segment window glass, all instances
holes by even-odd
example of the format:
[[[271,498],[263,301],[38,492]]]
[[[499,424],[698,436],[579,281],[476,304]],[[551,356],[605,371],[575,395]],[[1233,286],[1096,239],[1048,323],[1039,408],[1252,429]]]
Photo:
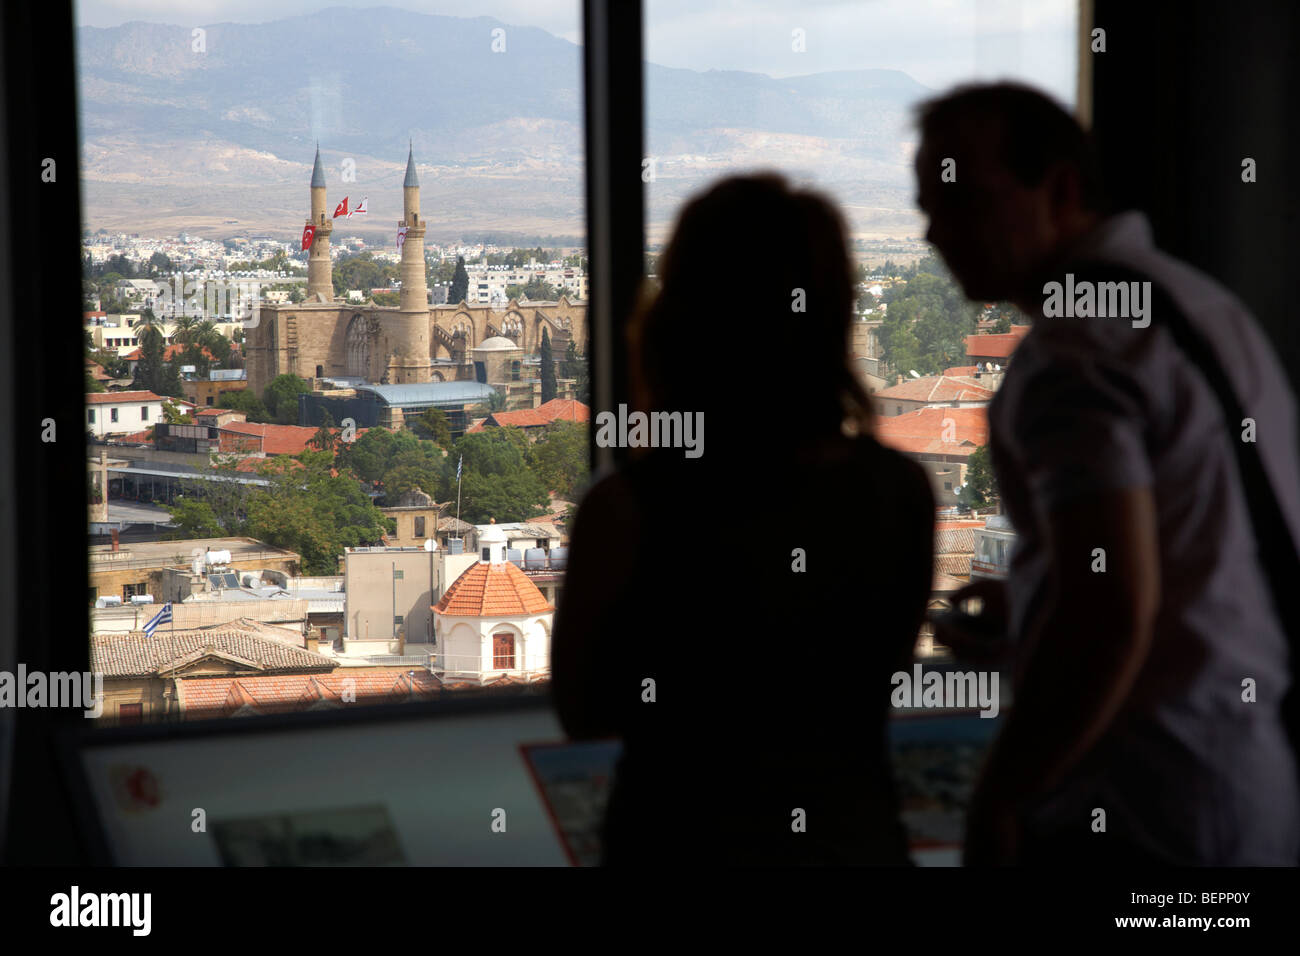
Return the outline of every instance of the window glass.
[[[272,714],[286,698],[312,699],[309,680],[338,695],[345,673],[415,672],[413,700],[432,697],[445,667],[431,653],[439,600],[472,570],[481,528],[546,518],[567,544],[566,518],[588,484],[587,272],[581,4],[442,2],[398,10],[352,0],[294,11],[277,4],[196,9],[78,0],[76,47],[80,102],[83,293],[88,391],[123,394],[105,421],[87,407],[87,431],[108,431],[89,445],[90,497],[90,589],[95,593],[92,663],[106,666],[106,692],[154,720],[148,700],[178,699],[178,720],[230,715],[228,708],[184,702],[242,700],[245,713]],[[185,661],[175,679],[131,670],[114,645],[154,645],[141,659]],[[503,676],[485,651],[475,662],[457,661],[458,688]],[[544,661],[552,621],[520,637]],[[218,679],[239,687],[222,694],[186,694],[186,686]],[[209,645],[220,660],[285,659],[271,668],[204,662]],[[396,682],[376,681],[357,703],[382,703]],[[280,679],[303,684],[301,696],[275,689]],[[144,631],[169,602],[172,620]],[[136,593],[152,594],[154,604],[127,606]],[[555,572],[523,571],[531,583]]]

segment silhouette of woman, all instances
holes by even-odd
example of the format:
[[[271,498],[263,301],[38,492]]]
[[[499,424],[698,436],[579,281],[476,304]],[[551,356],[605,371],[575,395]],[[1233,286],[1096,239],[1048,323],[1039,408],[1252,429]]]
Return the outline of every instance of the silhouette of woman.
[[[629,330],[635,407],[704,416],[703,455],[689,458],[682,447],[649,448],[591,487],[576,517],[566,587],[555,625],[552,667],[556,707],[567,733],[575,739],[618,736],[625,742],[605,822],[605,864],[682,864],[907,863],[907,849],[887,754],[890,675],[908,666],[931,583],[933,499],[923,470],[871,438],[871,400],[852,372],[848,346],[854,294],[842,219],[829,201],[770,173],[724,179],[685,207],[660,264],[661,288],[638,310]]]

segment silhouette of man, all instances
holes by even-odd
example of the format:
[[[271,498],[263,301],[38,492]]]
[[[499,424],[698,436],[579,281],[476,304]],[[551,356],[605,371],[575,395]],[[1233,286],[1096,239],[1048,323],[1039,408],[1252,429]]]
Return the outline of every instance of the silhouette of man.
[[[1138,287],[1124,317],[1063,317],[1045,307],[1049,285],[1087,263],[1112,263],[1152,281],[1211,347],[1245,413],[1255,419],[1265,469],[1295,541],[1300,537],[1300,484],[1293,395],[1269,345],[1242,304],[1210,278],[1157,250],[1141,213],[1110,215],[1087,135],[1068,113],[1034,90],[1007,83],[963,88],[921,106],[916,173],[928,234],[969,297],[978,301],[1013,301],[1033,320],[989,409],[991,454],[1004,505],[1019,535],[1006,583],[978,582],[955,596],[984,598],[984,631],[1002,624],[1013,663],[1015,700],[989,756],[969,808],[967,864],[1028,863],[1294,865],[1300,848],[1296,763],[1278,708],[1290,685],[1287,639],[1266,584],[1234,452],[1242,428],[1224,417],[1222,404]],[[970,620],[936,622],[937,638],[959,650],[974,645]]]

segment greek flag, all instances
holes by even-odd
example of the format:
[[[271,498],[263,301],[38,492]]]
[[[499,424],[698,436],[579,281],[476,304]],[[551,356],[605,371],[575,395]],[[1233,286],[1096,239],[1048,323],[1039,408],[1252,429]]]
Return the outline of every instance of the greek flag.
[[[165,623],[171,623],[173,620],[171,603],[167,603],[144,627],[144,631],[147,637],[152,638],[154,632],[159,625]]]
[[[462,468],[463,460],[463,455],[458,459],[457,473],[456,473],[458,483],[461,479]]]

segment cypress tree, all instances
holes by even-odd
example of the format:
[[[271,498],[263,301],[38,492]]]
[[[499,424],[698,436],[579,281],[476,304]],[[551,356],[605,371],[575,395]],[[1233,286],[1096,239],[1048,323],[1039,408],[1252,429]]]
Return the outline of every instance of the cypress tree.
[[[545,326],[542,331],[542,338],[540,348],[541,372],[541,399],[543,404],[555,398],[557,394],[557,385],[555,368],[549,335]]]
[[[448,298],[448,303],[457,304],[467,299],[469,280],[463,257],[458,257],[456,266],[451,283]]]

